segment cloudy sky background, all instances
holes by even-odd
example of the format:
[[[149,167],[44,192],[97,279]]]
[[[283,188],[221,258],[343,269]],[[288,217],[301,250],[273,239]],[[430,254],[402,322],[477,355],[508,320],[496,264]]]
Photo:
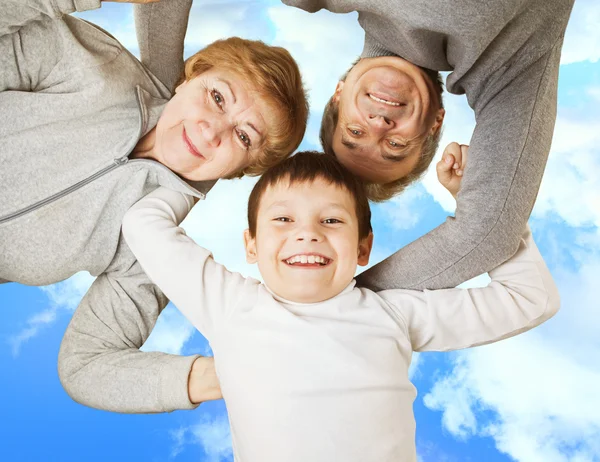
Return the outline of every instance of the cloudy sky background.
[[[467,461],[586,462],[600,461],[600,310],[598,283],[600,271],[600,33],[600,3],[595,0],[577,0],[565,39],[560,73],[558,118],[548,165],[531,221],[534,236],[558,284],[562,299],[562,310],[546,324],[526,334],[492,345],[455,353],[425,353],[415,358],[411,374],[419,393],[414,406],[417,423],[417,447],[421,462]],[[62,283],[40,289],[10,284],[0,286],[0,394],[0,460],[21,461],[164,460],[221,462],[232,460],[229,430],[224,402],[206,403],[197,410],[157,415],[120,415],[89,409],[72,402],[60,387],[56,371],[56,360],[61,337],[73,312],[93,278],[83,272]],[[298,61],[310,92],[311,118],[302,148],[318,149],[318,130],[322,109],[340,76],[361,52],[363,35],[354,15],[308,14],[273,1],[195,1],[186,40],[186,55],[218,38],[237,35],[287,47]],[[232,270],[258,277],[256,269],[243,261],[242,232],[245,227],[246,198],[255,180],[246,179],[218,183],[205,201],[198,204],[183,224],[189,235],[214,252],[215,258]],[[375,244],[373,264],[442,222],[454,209],[454,200],[439,186],[433,172],[399,198],[374,208]],[[209,353],[208,344],[171,305],[164,312],[144,349],[180,354]],[[138,53],[130,5],[104,3],[102,9],[80,15],[107,29],[134,53]],[[468,144],[475,121],[464,97],[445,95],[447,114],[442,146],[453,140]],[[486,284],[484,275],[470,284]]]

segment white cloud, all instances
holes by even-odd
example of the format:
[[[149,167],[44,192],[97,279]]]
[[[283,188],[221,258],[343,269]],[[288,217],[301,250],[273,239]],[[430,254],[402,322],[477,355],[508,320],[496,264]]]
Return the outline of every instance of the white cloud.
[[[230,428],[227,414],[222,413],[213,416],[207,415],[202,416],[198,424],[193,425],[186,427],[180,427],[169,432],[174,444],[171,449],[171,459],[180,454],[188,445],[199,445],[202,449],[206,457],[202,459],[208,462],[229,462],[233,460],[233,455]]]
[[[580,120],[564,116],[558,117],[554,134],[551,152],[534,211],[534,216],[541,217],[550,213],[556,213],[571,226],[595,226],[600,227],[600,181],[598,181],[598,172],[600,172],[600,150],[598,146],[600,142],[600,113],[594,107],[590,107],[585,119]]]
[[[157,322],[150,335],[144,344],[140,349],[143,351],[159,351],[167,353],[180,355],[186,342],[193,337],[196,330],[178,310],[170,303],[163,311],[159,317]]]
[[[391,227],[397,230],[406,230],[414,228],[419,222],[423,215],[423,210],[420,210],[415,204],[417,200],[423,198],[425,194],[418,184],[407,189],[405,192],[378,206],[381,211],[387,215],[386,223]]]
[[[493,437],[498,449],[518,461],[540,462],[594,461],[600,458],[600,365],[597,360],[600,356],[600,339],[597,332],[600,314],[597,298],[597,275],[600,270],[600,260],[596,255],[574,272],[558,271],[556,277],[561,294],[562,309],[551,321],[529,333],[491,345],[456,353],[451,372],[436,383],[423,399],[428,408],[443,411],[442,422],[446,430],[460,439],[475,435]],[[494,415],[492,419],[485,418],[481,411],[492,411]]]
[[[594,62],[600,58],[600,29],[597,24],[600,24],[600,4],[595,0],[577,0],[574,5],[565,36],[562,53],[561,64],[566,64],[588,60]]]
[[[253,178],[244,178],[237,180],[223,180],[218,182],[204,201],[200,201],[194,208],[182,224],[187,233],[191,237],[200,245],[210,250],[213,254],[216,261],[224,265],[231,271],[236,271],[248,276],[260,278],[256,265],[248,265],[245,261],[245,252],[243,244],[243,232],[247,227],[247,203],[250,192],[257,179]]]
[[[334,14],[323,10],[316,13],[308,13],[302,10],[282,5],[273,7],[268,9],[268,14],[276,29],[276,34],[271,43],[288,49],[292,55],[298,62],[305,81],[310,91],[310,101],[312,110],[320,113],[331,96],[339,79],[359,56],[362,51],[364,32],[357,23],[357,13],[343,14]]]
[[[13,356],[18,356],[23,345],[25,343],[36,336],[44,329],[52,325],[61,311],[73,312],[92,283],[94,279],[88,272],[81,272],[64,281],[53,285],[38,288],[46,294],[49,300],[49,306],[40,312],[36,313],[26,320],[24,328],[8,338],[8,342],[11,347]]]
[[[206,455],[206,462],[220,462],[231,459],[232,455],[232,446],[230,428],[228,419],[226,414],[220,414],[211,419],[210,417],[206,417],[197,425],[190,429],[195,438],[196,442],[200,443]]]

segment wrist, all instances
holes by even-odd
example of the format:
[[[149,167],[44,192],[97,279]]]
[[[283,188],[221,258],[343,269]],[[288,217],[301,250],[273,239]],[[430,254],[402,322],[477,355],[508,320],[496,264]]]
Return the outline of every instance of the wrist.
[[[211,357],[201,357],[196,358],[192,366],[188,380],[188,394],[190,401],[194,404],[198,404],[207,401],[220,399],[222,398],[220,386],[214,365],[214,359]]]

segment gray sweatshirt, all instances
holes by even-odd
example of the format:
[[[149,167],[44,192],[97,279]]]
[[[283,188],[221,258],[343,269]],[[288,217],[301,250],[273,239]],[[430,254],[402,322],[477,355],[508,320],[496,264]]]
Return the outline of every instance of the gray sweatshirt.
[[[143,65],[105,30],[67,14],[100,7],[100,0],[0,0],[0,259],[0,279],[31,285],[53,284],[85,269],[98,277],[76,311],[61,348],[59,372],[62,383],[74,399],[96,407],[127,412],[154,412],[193,407],[188,398],[187,379],[194,357],[138,352],[168,300],[147,278],[120,235],[122,216],[135,202],[161,185],[202,199],[215,182],[187,182],[156,161],[127,158],[141,136],[154,127],[183,68],[183,44],[191,0],[164,0],[150,10],[135,9]],[[167,53],[151,41],[161,36],[174,45]]]
[[[286,4],[313,12],[323,9],[338,13],[358,11],[360,24],[366,33],[362,57],[396,55],[422,67],[440,71],[451,71],[445,84],[450,93],[465,94],[476,118],[476,127],[470,142],[469,159],[458,200],[455,217],[449,217],[443,224],[361,275],[357,283],[373,290],[405,288],[422,289],[448,288],[495,268],[515,253],[536,198],[550,148],[556,115],[556,101],[559,61],[564,33],[574,0],[459,0],[282,0]]]

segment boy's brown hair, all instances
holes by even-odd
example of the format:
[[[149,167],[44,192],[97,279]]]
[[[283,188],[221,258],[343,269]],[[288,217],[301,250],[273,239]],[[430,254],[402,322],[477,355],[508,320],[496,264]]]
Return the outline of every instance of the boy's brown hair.
[[[369,203],[363,182],[338,162],[336,158],[332,155],[314,151],[300,152],[269,169],[258,181],[251,192],[248,203],[248,217],[249,231],[252,238],[256,236],[258,210],[262,196],[267,189],[282,181],[288,181],[290,185],[301,183],[311,183],[318,178],[349,191],[355,202],[355,209],[359,227],[359,240],[366,238],[371,231],[371,213]]]
[[[308,101],[297,63],[285,48],[267,45],[261,41],[248,40],[237,37],[232,37],[227,39],[215,41],[186,60],[184,74],[178,83],[192,79],[214,67],[232,72],[244,79],[248,84],[274,112],[270,118],[274,122],[270,125],[265,144],[258,155],[252,159],[251,165],[243,170],[230,175],[231,178],[247,175],[258,175],[287,157],[298,147],[305,133],[309,112]]]

